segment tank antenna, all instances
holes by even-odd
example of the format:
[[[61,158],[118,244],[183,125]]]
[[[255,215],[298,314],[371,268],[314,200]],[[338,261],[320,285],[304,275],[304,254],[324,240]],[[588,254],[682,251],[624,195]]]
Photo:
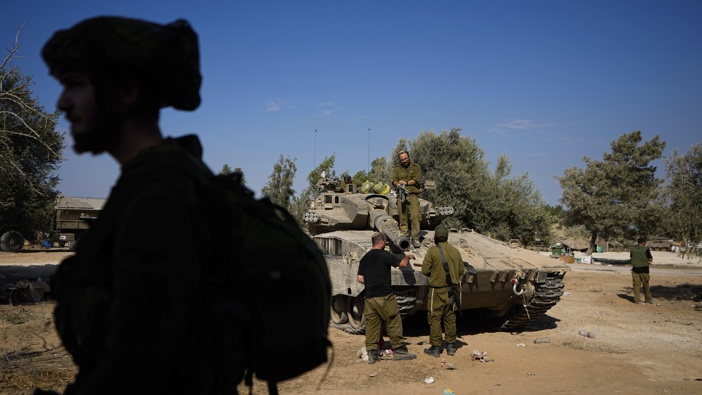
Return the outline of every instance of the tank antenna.
[[[368,128],[368,156],[367,171],[367,175],[369,174],[370,170],[370,136],[371,130],[372,129]]]
[[[315,128],[314,133],[315,131],[314,140],[314,156],[313,171],[316,167],[316,149],[317,133],[317,129],[315,124]]]

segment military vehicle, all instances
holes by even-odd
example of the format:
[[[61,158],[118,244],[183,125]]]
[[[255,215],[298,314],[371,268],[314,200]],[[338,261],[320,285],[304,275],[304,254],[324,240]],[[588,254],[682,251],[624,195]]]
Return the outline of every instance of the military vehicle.
[[[57,247],[67,247],[74,250],[79,240],[88,229],[90,223],[96,219],[105,203],[107,199],[101,198],[79,198],[75,197],[59,196],[56,206],[56,210],[55,229],[58,234],[58,240],[53,243]]]
[[[655,239],[650,241],[646,245],[650,250],[655,251],[671,251],[673,246],[677,245],[674,240],[670,239]]]
[[[360,259],[372,248],[371,235],[376,231],[384,232],[388,237],[391,253],[411,252],[417,257],[407,268],[393,268],[391,273],[393,286],[403,318],[427,310],[428,283],[420,268],[429,247],[433,246],[433,229],[453,213],[452,207],[436,207],[430,202],[420,198],[421,226],[422,239],[419,248],[413,247],[408,238],[401,235],[398,224],[396,198],[395,194],[360,193],[359,188],[348,179],[344,180],[323,178],[316,184],[320,192],[304,216],[308,231],[326,257],[332,282],[332,294],[331,313],[333,326],[350,333],[363,333],[365,329],[363,293],[365,287],[356,280]],[[518,330],[542,316],[559,301],[563,293],[563,277],[569,269],[567,265],[539,253],[493,239],[468,229],[451,229],[448,242],[460,250],[467,272],[461,283],[461,309],[487,313],[488,321],[503,330]]]

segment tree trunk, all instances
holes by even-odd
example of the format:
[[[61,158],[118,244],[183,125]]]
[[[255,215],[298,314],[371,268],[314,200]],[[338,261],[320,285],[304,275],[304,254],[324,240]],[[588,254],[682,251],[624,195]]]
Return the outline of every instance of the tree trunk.
[[[595,250],[596,246],[597,236],[598,238],[598,232],[596,231],[592,231],[588,249],[587,254],[591,255]]]

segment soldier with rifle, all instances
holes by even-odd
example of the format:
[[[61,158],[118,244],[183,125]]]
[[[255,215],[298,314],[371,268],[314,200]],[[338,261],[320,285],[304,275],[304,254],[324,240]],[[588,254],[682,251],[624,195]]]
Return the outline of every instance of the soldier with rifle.
[[[419,200],[418,196],[421,191],[420,185],[423,177],[421,167],[416,163],[412,163],[408,152],[403,150],[398,154],[399,164],[394,168],[393,175],[393,185],[397,188],[398,194],[397,206],[400,223],[400,229],[402,236],[409,237],[411,232],[411,238],[413,247],[420,248],[420,220],[421,216],[419,208]]]

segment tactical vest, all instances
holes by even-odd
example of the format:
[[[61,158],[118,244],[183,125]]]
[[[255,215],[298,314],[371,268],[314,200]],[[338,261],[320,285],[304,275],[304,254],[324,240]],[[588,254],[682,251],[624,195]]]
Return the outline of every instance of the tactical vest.
[[[647,247],[638,245],[632,247],[630,251],[631,259],[631,265],[635,267],[642,267],[649,266],[648,256],[647,256],[646,252],[648,249]]]

